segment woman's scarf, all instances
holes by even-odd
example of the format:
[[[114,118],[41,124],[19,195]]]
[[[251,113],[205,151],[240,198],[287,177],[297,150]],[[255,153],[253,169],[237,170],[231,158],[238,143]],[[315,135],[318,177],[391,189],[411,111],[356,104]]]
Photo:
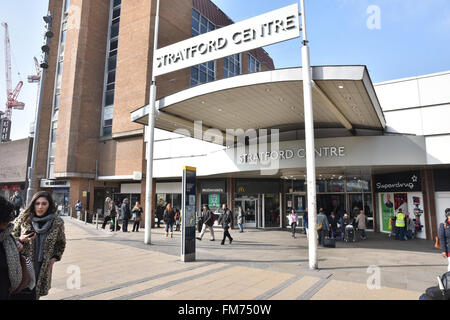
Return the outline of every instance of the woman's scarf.
[[[35,259],[35,263],[42,263],[43,259],[44,251],[44,246],[46,238],[56,216],[55,214],[50,214],[42,218],[35,216],[32,219],[32,224],[37,236],[35,240],[35,257],[37,257],[37,262]],[[41,229],[38,224],[41,223],[45,222]]]
[[[7,264],[8,266],[9,276],[11,287],[11,292],[15,291],[21,283],[22,279],[22,269],[20,260],[20,256],[17,245],[15,239],[11,236],[14,226],[13,224],[10,224],[6,230],[0,232],[0,241],[3,246],[6,253]]]

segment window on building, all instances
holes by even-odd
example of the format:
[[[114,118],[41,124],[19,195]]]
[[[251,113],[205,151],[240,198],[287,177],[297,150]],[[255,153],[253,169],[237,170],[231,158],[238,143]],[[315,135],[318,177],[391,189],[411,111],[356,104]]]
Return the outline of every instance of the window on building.
[[[261,65],[259,61],[250,54],[248,54],[248,73],[260,72],[261,70]]]
[[[111,0],[110,29],[106,66],[105,77],[105,83],[103,103],[102,129],[101,134],[103,136],[110,136],[112,133],[114,102],[115,86],[117,62],[118,44],[120,26],[121,0]]]
[[[216,78],[216,65],[215,60],[195,66],[191,67],[191,79],[190,83],[192,87],[193,86],[204,83],[214,81]],[[192,37],[202,34],[215,30],[216,26],[205,17],[198,12],[197,10],[193,9],[192,12]]]
[[[65,0],[64,3],[64,13],[67,14],[68,14],[70,5],[70,0]]]
[[[103,126],[102,134],[103,132],[103,136],[107,136],[112,134],[112,130],[113,118],[114,107],[111,105],[112,106],[105,107],[104,110],[102,128]]]
[[[211,61],[206,63],[191,67],[191,86],[193,86],[204,83],[214,81],[216,77],[216,71],[215,73],[216,65],[215,61]]]
[[[224,58],[224,78],[231,77],[241,74],[241,56],[240,54],[236,54],[231,56]]]
[[[56,144],[56,134],[58,122],[60,103],[60,99],[62,80],[63,68],[64,62],[65,46],[67,30],[67,24],[69,12],[70,0],[65,0],[62,13],[61,30],[59,41],[59,53],[58,58],[57,71],[55,77],[54,99],[53,104],[53,110],[52,125],[50,129],[50,142],[48,158],[48,170],[47,174],[49,179],[54,179],[54,160]]]

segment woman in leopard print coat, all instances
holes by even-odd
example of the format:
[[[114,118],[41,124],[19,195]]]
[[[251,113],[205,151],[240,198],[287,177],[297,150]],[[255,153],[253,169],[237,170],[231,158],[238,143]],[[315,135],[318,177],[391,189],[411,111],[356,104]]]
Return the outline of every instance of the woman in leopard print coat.
[[[64,228],[64,221],[56,213],[56,208],[53,200],[51,196],[48,192],[37,192],[30,203],[14,222],[14,229],[12,234],[22,242],[23,246],[23,253],[31,260],[35,269],[36,277],[36,286],[35,290],[36,299],[46,295],[51,287],[51,282],[52,270],[54,262],[60,261],[64,252],[66,243]],[[31,230],[31,234],[26,233]]]

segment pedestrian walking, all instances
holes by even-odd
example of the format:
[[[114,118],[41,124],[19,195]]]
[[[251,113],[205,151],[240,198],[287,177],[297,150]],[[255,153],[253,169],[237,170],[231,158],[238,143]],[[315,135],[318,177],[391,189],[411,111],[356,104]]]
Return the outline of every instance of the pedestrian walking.
[[[132,217],[132,218],[134,221],[132,232],[139,232],[139,228],[142,217],[142,211],[143,213],[142,207],[141,207],[139,202],[136,202],[134,207],[132,211],[133,216]]]
[[[362,240],[366,240],[367,238],[366,232],[368,219],[367,220],[367,216],[365,214],[364,210],[360,210],[360,212],[356,219],[356,222],[358,226],[358,228],[361,233],[361,238]]]
[[[405,240],[405,231],[406,227],[405,214],[404,214],[402,209],[400,207],[396,216],[395,226],[396,228],[396,235],[395,239],[397,240],[401,240],[401,241]]]
[[[406,238],[409,240],[411,240],[415,238],[416,223],[415,222],[413,219],[411,219],[409,215],[406,215]]]
[[[128,224],[131,217],[129,202],[128,198],[125,198],[122,203],[121,207],[122,223],[122,229],[124,233],[128,232]]]
[[[77,202],[75,206],[75,210],[77,213],[77,219],[80,220],[81,218],[82,204],[80,200],[77,200]]]
[[[170,238],[173,238],[173,226],[175,222],[175,212],[170,203],[168,203],[165,210],[163,215],[163,219],[165,223],[165,237],[167,238],[169,235],[169,230],[170,232]]]
[[[14,218],[17,218],[19,215],[20,214],[20,210],[23,206],[23,200],[19,192],[20,191],[15,191],[14,195],[11,198],[11,203],[13,204],[14,208]]]
[[[322,207],[317,217],[317,225],[318,239],[319,245],[322,245],[324,241],[325,237],[329,232],[329,225],[327,217],[323,211]]]
[[[308,218],[308,208],[306,208],[303,214],[303,221],[304,227],[304,231],[307,237],[307,239],[309,238],[308,227],[309,229]]]
[[[331,236],[332,238],[336,238],[336,236],[338,229],[338,225],[339,221],[337,216],[336,215],[334,211],[333,210],[328,218],[330,228]]]
[[[229,231],[230,226],[231,228],[232,222],[232,215],[230,210],[228,209],[226,204],[223,204],[222,208],[223,212],[220,214],[219,218],[218,223],[221,224],[224,230],[223,241],[222,239],[221,245],[224,245],[227,237],[229,238],[230,244],[232,243],[233,239],[230,234]]]
[[[244,217],[245,215],[243,210],[241,206],[238,207],[237,219],[237,223],[240,230],[240,233],[243,233],[244,231],[244,226],[243,228],[244,221]]]
[[[56,214],[56,209],[51,194],[45,191],[42,191],[35,194],[31,201],[25,209],[14,222],[13,236],[20,239],[19,240],[23,245],[23,254],[31,261],[34,268],[36,280],[36,287],[31,291],[31,295],[38,300],[41,296],[46,296],[51,286],[52,272],[53,264],[61,259],[65,249],[66,243],[66,239],[64,229],[64,220]]]
[[[196,238],[201,241],[206,231],[208,228],[211,234],[211,238],[210,241],[215,241],[213,226],[214,225],[215,217],[214,213],[212,213],[208,205],[204,205],[203,208],[203,224],[200,236]]]
[[[450,273],[450,208],[445,209],[445,221],[439,225],[439,229],[438,233],[439,241],[442,252],[443,253],[441,253],[444,258],[448,259],[448,270]]]
[[[14,226],[11,222],[13,221],[15,213],[15,205],[0,195],[0,300],[16,300],[22,293],[24,289],[30,291],[35,287],[34,272],[30,263],[20,254],[23,249],[23,245],[11,235]]]
[[[182,231],[180,230],[181,226],[181,217],[180,210],[177,208],[175,208],[175,218],[174,216],[175,222],[175,231]]]
[[[114,202],[115,201],[111,201],[110,214],[110,230],[113,231],[119,231],[120,229],[120,227],[117,222],[118,222],[118,208]]]
[[[106,225],[111,219],[111,211],[114,204],[109,196],[105,199],[104,208],[104,218],[102,226],[102,229],[105,229]]]
[[[291,209],[291,213],[288,215],[289,223],[291,227],[291,229],[292,237],[296,238],[295,234],[296,230],[297,222],[297,215],[294,209]]]
[[[157,228],[160,228],[160,224],[163,219],[164,210],[164,206],[160,204],[159,204],[156,209],[157,226]]]

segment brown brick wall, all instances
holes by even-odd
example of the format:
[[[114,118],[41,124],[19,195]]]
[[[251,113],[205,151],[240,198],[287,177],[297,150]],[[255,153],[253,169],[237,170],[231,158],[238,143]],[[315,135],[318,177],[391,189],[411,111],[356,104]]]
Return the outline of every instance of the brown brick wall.
[[[98,141],[100,130],[106,46],[106,36],[108,27],[109,7],[107,1],[72,0],[69,14],[75,14],[68,20],[72,22],[68,24],[61,91],[61,97],[56,144],[55,167],[55,175],[61,177],[67,172],[85,173],[94,174],[96,166]],[[77,19],[77,13],[81,12],[81,20]]]

